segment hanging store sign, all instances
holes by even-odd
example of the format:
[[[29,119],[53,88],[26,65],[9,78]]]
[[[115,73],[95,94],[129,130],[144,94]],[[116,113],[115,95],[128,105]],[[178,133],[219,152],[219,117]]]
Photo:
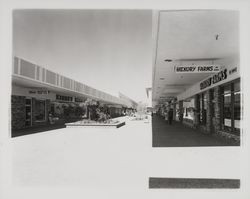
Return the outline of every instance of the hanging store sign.
[[[221,71],[218,73],[207,79],[200,83],[200,88],[201,90],[206,88],[212,85],[213,84],[215,84],[225,79],[227,79],[227,69],[223,69],[225,70]]]
[[[191,65],[189,66],[175,66],[175,68],[174,69],[176,73],[200,73],[219,72],[221,67],[218,65]]]

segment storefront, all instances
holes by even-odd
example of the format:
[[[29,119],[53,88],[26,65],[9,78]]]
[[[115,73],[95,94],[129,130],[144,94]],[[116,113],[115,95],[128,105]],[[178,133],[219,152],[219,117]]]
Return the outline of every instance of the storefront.
[[[12,121],[12,129],[19,129],[27,127],[43,125],[47,123],[48,119],[48,115],[50,111],[50,102],[53,98],[53,93],[47,90],[43,89],[33,89],[21,87],[14,85],[12,87],[11,105]]]
[[[107,106],[109,107],[109,113],[112,119],[113,118],[119,117],[123,115],[123,107],[120,105],[111,105]]]
[[[194,107],[195,109],[194,102],[194,98],[190,98],[186,100],[183,103],[183,123],[187,125],[192,127],[194,124],[194,118],[195,120],[194,113]]]
[[[12,112],[11,110],[12,118],[12,130],[16,130],[31,127],[45,125],[50,125],[49,117],[53,117],[58,119],[56,123],[61,123],[70,122],[86,118],[90,118],[90,110],[89,106],[93,103],[97,104],[98,103],[101,108],[107,105],[102,102],[85,97],[74,96],[61,92],[57,92],[53,91],[43,88],[30,88],[24,87],[17,85],[13,85],[12,88],[11,104]],[[111,118],[122,116],[122,105],[117,105],[111,104],[107,106],[109,110],[109,114]]]
[[[221,127],[224,131],[238,135],[240,134],[240,130],[241,112],[241,95],[240,79],[235,80],[220,87],[221,91],[221,98],[222,102],[221,104],[222,116],[222,125]]]
[[[136,104],[135,102],[127,97],[120,98],[96,89],[82,83],[61,75],[52,71],[46,69],[36,64],[14,56],[13,60],[12,81],[11,110],[11,126],[12,130],[16,130],[35,126],[55,124],[55,120],[63,123],[71,121],[84,119],[95,118],[96,109],[106,105],[110,105],[110,114],[111,118],[121,116],[123,107],[130,108],[134,108]],[[92,117],[90,111],[92,105]],[[92,104],[93,101],[96,104]]]
[[[178,96],[179,107],[182,107],[183,115],[183,123],[190,126],[201,130],[205,133],[215,134],[221,136],[239,141],[240,137],[242,106],[241,101],[242,95],[240,75],[237,66],[233,68],[224,68],[219,72],[205,79],[194,85],[183,93]]]

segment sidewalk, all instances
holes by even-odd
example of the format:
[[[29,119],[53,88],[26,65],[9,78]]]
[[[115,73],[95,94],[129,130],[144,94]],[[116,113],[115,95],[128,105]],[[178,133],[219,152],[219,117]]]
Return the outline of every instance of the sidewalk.
[[[20,136],[33,134],[38,133],[54,130],[59,129],[66,128],[65,122],[66,123],[70,123],[71,121],[69,120],[68,122],[64,121],[61,122],[56,124],[51,125],[37,126],[32,127],[28,128],[25,128],[17,130],[12,130],[12,137],[16,137]],[[125,122],[129,119],[125,116],[120,116],[122,117],[112,118],[112,120],[117,120],[123,122]],[[72,122],[75,122],[77,120],[72,120]]]
[[[197,130],[195,130],[189,127],[187,127],[182,124],[178,122],[173,122],[173,124],[169,125],[166,121],[161,118],[155,115],[152,119],[152,141],[153,147],[186,147],[207,146],[237,146],[236,144],[232,144],[225,141],[221,139],[209,134],[205,134]]]
[[[51,125],[38,126],[27,128],[16,130],[12,130],[12,137],[16,137],[20,136],[33,134],[38,133],[54,130],[64,128],[65,128],[67,127],[63,124],[55,124]]]

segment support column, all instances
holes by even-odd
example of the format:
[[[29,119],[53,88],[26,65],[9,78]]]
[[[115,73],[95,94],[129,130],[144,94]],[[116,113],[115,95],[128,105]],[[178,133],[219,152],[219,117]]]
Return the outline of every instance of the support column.
[[[214,98],[215,104],[214,103],[215,108],[214,106],[215,111],[214,109],[215,117],[214,123],[213,126],[214,124],[215,133],[217,133],[220,129],[221,131],[221,129],[222,114],[220,113],[222,113],[221,106],[222,106],[221,91],[220,87],[216,87],[215,89],[214,87]]]
[[[199,95],[197,95],[199,94],[195,95],[194,100],[194,128],[196,128],[196,130],[199,126],[199,119],[200,121],[199,114],[199,107],[200,109],[199,100]]]
[[[180,121],[182,124],[183,120],[183,116],[184,112],[183,107],[183,100],[181,100],[180,102],[179,100],[179,105],[180,117]]]
[[[174,103],[173,106],[173,120],[176,121],[176,103]]]
[[[208,90],[206,91],[207,101],[207,105],[206,120],[206,129],[207,133],[212,133],[212,109],[211,111],[212,107],[212,103],[211,105],[212,102],[210,90]]]

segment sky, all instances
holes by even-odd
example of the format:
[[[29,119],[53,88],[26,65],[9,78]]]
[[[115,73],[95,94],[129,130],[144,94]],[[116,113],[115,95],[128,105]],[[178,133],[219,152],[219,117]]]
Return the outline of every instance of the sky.
[[[150,10],[14,10],[13,15],[13,55],[22,58],[65,76],[73,79],[110,94],[118,96],[118,91],[136,101],[147,101],[146,88],[151,87],[152,81],[152,14]]]

